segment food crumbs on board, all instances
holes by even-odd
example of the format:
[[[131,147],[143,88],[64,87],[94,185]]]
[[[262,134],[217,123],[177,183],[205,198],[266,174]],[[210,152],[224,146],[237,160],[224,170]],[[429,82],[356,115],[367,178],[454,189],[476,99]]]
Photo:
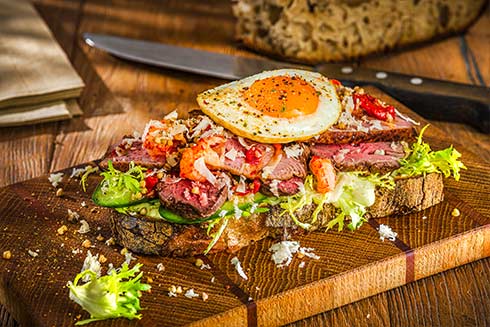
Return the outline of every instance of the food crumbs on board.
[[[59,173],[52,173],[48,178],[49,182],[53,185],[52,186],[56,188],[61,181],[62,181],[63,177],[64,174],[61,172]]]
[[[199,258],[195,261],[195,266],[199,268],[204,264],[203,260]]]
[[[156,267],[159,272],[163,272],[165,269],[164,265],[162,264],[164,263],[158,263]]]
[[[371,315],[368,313],[366,316],[367,319],[369,319]]]
[[[127,248],[123,248],[122,250],[121,248],[120,254],[122,255],[126,255],[128,253],[128,249]]]
[[[81,245],[86,248],[90,248],[92,245],[91,241],[89,239],[85,239],[82,243]]]
[[[12,254],[11,251],[7,250],[8,251],[4,251],[3,254],[3,259],[4,259],[8,260],[12,258]]]
[[[461,214],[459,209],[458,208],[454,208],[451,213],[451,214],[453,217],[457,217],[461,215],[459,214]]]
[[[110,238],[105,241],[105,243],[108,247],[109,246],[115,245],[115,241],[113,237]]]
[[[215,281],[215,277],[213,276],[210,281],[212,282],[210,283],[214,283]]]
[[[107,258],[102,254],[100,254],[99,258],[99,262],[101,263],[105,263],[107,260]]]
[[[391,229],[388,225],[380,224],[378,230],[380,236],[380,240],[381,240],[384,242],[385,239],[387,239],[394,242],[398,234]]]
[[[82,201],[81,204],[82,207],[87,207],[87,205],[85,201]]]
[[[147,278],[147,283],[153,283],[153,279],[149,276]]]
[[[34,258],[38,256],[39,254],[36,252],[29,249],[28,250],[28,254],[32,257]]]
[[[238,258],[236,256],[231,259],[231,264],[234,265],[236,270],[240,277],[241,277],[245,280],[248,280],[248,278],[244,271]]]
[[[80,216],[78,213],[69,209],[67,210],[68,214],[68,218],[67,218],[69,222],[75,222],[79,220]]]
[[[98,234],[96,238],[98,241],[104,241],[104,237],[100,234]]]
[[[176,291],[177,294],[181,294],[183,291],[181,286],[177,286]]]
[[[65,225],[63,225],[57,229],[57,233],[60,235],[63,235],[68,229],[69,228]]]
[[[300,268],[304,268],[305,266],[305,262],[303,261],[297,266]]]
[[[56,196],[59,197],[63,196],[64,195],[64,191],[63,188],[58,188],[56,191]]]
[[[190,288],[192,289],[187,290],[185,294],[184,295],[185,297],[193,299],[192,298],[200,297],[199,296],[199,294],[194,292],[194,289]]]
[[[208,294],[204,292],[202,294],[202,300],[205,301],[209,298]]]
[[[426,220],[428,217],[424,215],[422,218],[424,220]]]
[[[78,233],[83,234],[85,234],[89,232],[90,231],[90,227],[87,221],[83,219],[81,220],[80,221],[81,225],[78,231]]]

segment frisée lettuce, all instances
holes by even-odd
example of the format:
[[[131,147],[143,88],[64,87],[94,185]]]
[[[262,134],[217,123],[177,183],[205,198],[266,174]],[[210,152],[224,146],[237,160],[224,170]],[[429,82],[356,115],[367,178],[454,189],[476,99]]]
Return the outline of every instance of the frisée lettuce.
[[[140,271],[141,264],[136,264],[131,270],[125,262],[120,269],[113,270],[107,275],[101,277],[97,277],[96,273],[89,269],[85,270],[77,275],[72,283],[70,280],[67,285],[70,291],[70,298],[90,313],[90,318],[77,322],[76,325],[84,325],[91,322],[113,318],[123,317],[129,319],[141,319],[141,315],[137,312],[141,310],[139,297],[141,296],[141,291],[147,291],[152,287],[147,284],[140,283],[141,278],[143,273],[141,271],[135,278],[134,276]],[[89,281],[83,284],[79,285],[77,284],[89,275]]]

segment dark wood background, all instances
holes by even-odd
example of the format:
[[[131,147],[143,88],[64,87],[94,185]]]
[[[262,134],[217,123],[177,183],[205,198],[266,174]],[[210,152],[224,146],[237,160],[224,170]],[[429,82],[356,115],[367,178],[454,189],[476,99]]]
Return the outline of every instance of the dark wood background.
[[[82,44],[80,34],[84,32],[101,32],[170,43],[220,52],[251,56],[256,55],[237,46],[233,39],[233,21],[229,1],[75,1],[35,0],[36,7],[66,52],[87,86],[79,101],[85,116],[68,122],[41,124],[36,126],[0,129],[0,186],[10,184],[98,158],[102,155],[108,145],[132,130],[141,130],[148,119],[159,117],[175,109],[184,112],[196,106],[195,97],[198,92],[221,83],[221,80],[152,68],[122,61]],[[484,259],[410,284],[296,323],[295,326],[331,325],[336,326],[369,325],[378,326],[461,326],[490,325],[490,259]],[[393,54],[360,60],[358,65],[485,86],[490,82],[490,11],[488,7],[483,16],[466,33],[431,44]],[[479,133],[472,128],[461,124],[434,122],[440,128],[485,160],[490,161],[490,136]],[[9,323],[8,313],[0,309],[0,319]]]

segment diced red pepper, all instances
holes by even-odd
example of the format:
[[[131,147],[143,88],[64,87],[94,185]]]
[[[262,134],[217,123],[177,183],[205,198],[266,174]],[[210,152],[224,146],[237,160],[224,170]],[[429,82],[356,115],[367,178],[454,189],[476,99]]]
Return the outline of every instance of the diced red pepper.
[[[159,179],[155,176],[147,176],[145,179],[145,186],[148,192],[152,191],[157,183],[158,183]]]
[[[259,164],[260,160],[262,157],[262,151],[259,149],[255,147],[252,147],[246,151],[245,154],[245,159],[246,163],[248,163],[252,165],[256,165]]]
[[[356,108],[360,108],[364,110],[369,116],[385,121],[389,120],[393,120],[395,117],[395,109],[393,106],[382,103],[380,100],[368,94],[359,94],[355,93],[353,96]]]
[[[257,179],[254,179],[252,186],[253,187],[252,191],[254,194],[258,192],[260,190],[261,184],[260,180],[256,178]]]

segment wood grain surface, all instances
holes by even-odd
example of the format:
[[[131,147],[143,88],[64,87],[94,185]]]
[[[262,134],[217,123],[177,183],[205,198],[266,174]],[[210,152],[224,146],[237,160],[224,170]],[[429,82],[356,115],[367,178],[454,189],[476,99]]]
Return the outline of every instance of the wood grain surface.
[[[104,32],[159,41],[222,52],[250,56],[256,55],[237,47],[233,40],[233,22],[228,1],[196,1],[69,1],[41,0],[34,3],[88,86],[79,102],[86,115],[67,123],[50,123],[27,128],[12,128],[0,130],[0,148],[4,154],[0,159],[0,185],[6,185],[97,158],[102,154],[107,145],[129,130],[141,129],[147,119],[160,116],[176,108],[182,113],[195,106],[195,96],[199,91],[219,84],[220,80],[151,68],[118,60],[82,44],[79,37],[82,32]],[[326,324],[334,326],[369,325],[415,326],[420,325],[457,326],[490,325],[490,259],[485,259],[410,284],[296,323],[301,326]],[[361,60],[358,64],[406,73],[477,84],[488,84],[490,80],[490,11],[488,10],[464,36],[456,36],[433,44],[394,54]],[[490,160],[490,137],[461,124],[433,122],[481,158]]]

